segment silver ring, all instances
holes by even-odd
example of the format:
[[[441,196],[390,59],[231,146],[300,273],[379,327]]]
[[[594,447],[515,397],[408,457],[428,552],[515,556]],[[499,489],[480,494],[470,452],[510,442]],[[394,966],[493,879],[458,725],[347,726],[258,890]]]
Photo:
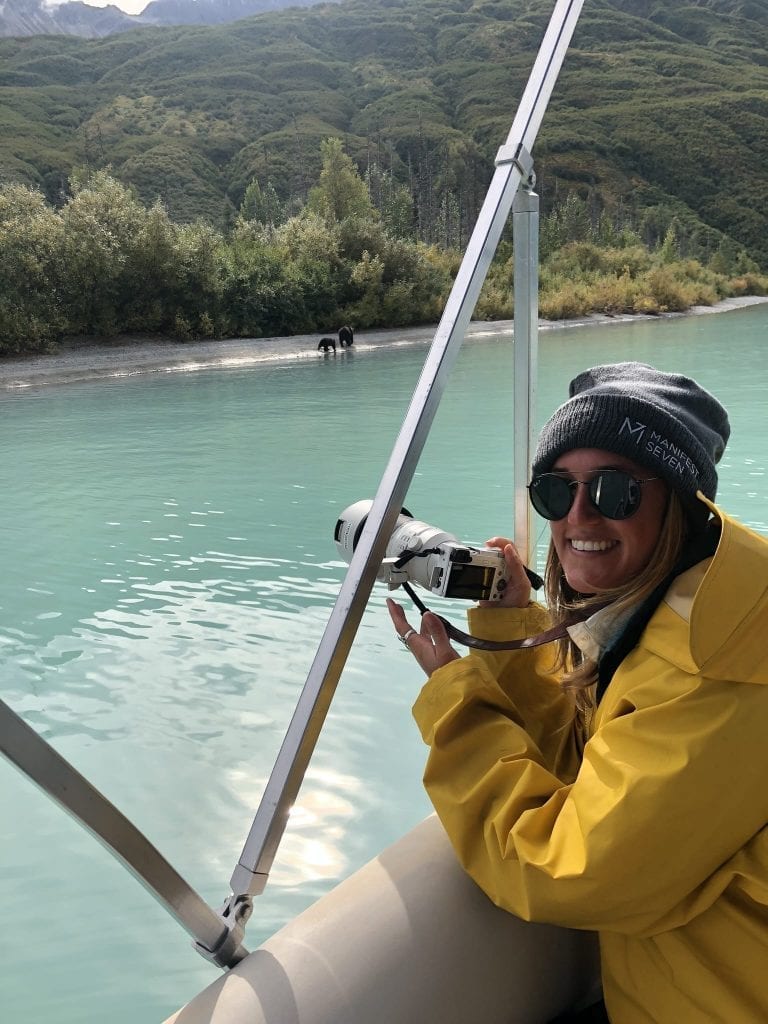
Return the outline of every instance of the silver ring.
[[[417,632],[415,629],[411,628],[401,635],[398,634],[398,638],[401,642],[407,649],[408,646],[408,641],[411,636],[416,634]]]

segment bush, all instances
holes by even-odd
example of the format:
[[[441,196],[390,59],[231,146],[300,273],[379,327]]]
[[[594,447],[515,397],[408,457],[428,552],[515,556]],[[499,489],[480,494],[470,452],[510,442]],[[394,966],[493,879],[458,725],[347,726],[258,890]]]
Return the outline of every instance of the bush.
[[[67,324],[60,297],[64,276],[62,221],[38,192],[21,185],[9,185],[0,189],[0,355],[49,350]]]
[[[627,271],[616,277],[608,277],[597,282],[592,290],[590,303],[593,311],[616,315],[637,312],[637,305],[640,300],[640,286],[637,280],[632,278]]]
[[[181,312],[177,312],[174,319],[173,330],[173,336],[177,341],[186,342],[193,340],[192,326],[190,322]]]
[[[357,327],[410,325],[438,321],[461,262],[461,254],[391,234],[362,194],[365,185],[337,144],[324,149],[330,165],[321,190],[313,195],[315,210],[304,208],[280,225],[240,217],[227,238],[203,222],[175,225],[159,202],[147,210],[130,191],[103,171],[73,184],[73,195],[58,212],[37,191],[18,185],[0,186],[0,354],[47,350],[63,333],[108,334],[118,331],[164,332],[180,340],[335,330],[337,324],[350,321]],[[695,304],[711,304],[726,295],[768,294],[768,281],[732,242],[724,241],[707,267],[694,259],[679,259],[676,229],[668,222],[660,249],[652,254],[631,230],[615,228],[605,215],[592,228],[584,204],[573,201],[549,222],[550,256],[540,265],[540,315],[550,319],[576,318],[592,313],[655,313],[684,310]],[[481,319],[509,318],[513,310],[513,255],[510,243],[502,241],[473,313]]]
[[[642,282],[647,294],[657,303],[660,312],[682,312],[698,302],[702,290],[691,283],[684,282],[677,278],[672,268],[665,266],[654,268],[645,275]]]
[[[509,319],[513,314],[513,295],[511,286],[506,287],[503,282],[489,278],[485,281],[473,315],[477,319],[486,320]]]
[[[768,276],[751,273],[747,273],[735,278],[731,278],[728,283],[730,295],[768,295]]]
[[[540,295],[539,304],[539,312],[541,317],[551,320],[573,319],[584,316],[591,312],[593,308],[588,292],[580,285],[563,285],[553,291]]]

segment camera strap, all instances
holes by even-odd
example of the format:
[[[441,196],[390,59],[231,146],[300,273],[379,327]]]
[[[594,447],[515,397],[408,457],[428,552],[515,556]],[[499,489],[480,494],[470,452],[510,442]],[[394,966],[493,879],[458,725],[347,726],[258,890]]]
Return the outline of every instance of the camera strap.
[[[500,651],[526,649],[546,644],[565,637],[567,633],[568,626],[575,624],[571,622],[561,624],[539,634],[521,639],[504,641],[495,641],[478,638],[459,629],[442,616],[438,615],[450,638],[456,642],[475,649],[490,651]],[[429,610],[406,581],[402,586],[414,603],[422,615]]]

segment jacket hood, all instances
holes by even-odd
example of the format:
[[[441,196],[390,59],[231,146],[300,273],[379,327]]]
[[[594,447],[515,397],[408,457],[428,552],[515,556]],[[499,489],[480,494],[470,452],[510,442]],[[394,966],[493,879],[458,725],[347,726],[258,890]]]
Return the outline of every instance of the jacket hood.
[[[732,519],[699,493],[699,497],[721,523],[720,539],[714,556],[705,563],[690,570],[675,581],[663,603],[689,622],[688,650],[681,649],[679,631],[660,630],[649,646],[685,670],[700,673],[708,677],[747,683],[768,683],[768,540]]]

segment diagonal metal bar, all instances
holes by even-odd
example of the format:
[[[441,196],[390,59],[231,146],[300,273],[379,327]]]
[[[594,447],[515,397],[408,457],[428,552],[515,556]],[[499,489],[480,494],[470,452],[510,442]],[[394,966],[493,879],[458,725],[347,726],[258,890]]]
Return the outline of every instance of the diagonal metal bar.
[[[120,860],[191,936],[210,953],[210,958],[222,966],[236,963],[248,953],[235,939],[236,930],[231,928],[176,871],[136,827],[64,758],[4,702],[0,700],[0,752],[70,814]]]
[[[252,896],[262,891],[293,804],[357,630],[390,535],[428,435],[433,419],[520,183],[530,177],[530,153],[583,5],[583,0],[558,0],[506,142],[497,153],[496,169],[418,383],[348,571],[323,636],[231,882],[232,895],[219,913],[213,911],[133,824],[6,704],[0,700],[0,751],[113,853],[196,940],[197,950],[220,966],[232,966],[247,954],[240,940],[252,906]]]
[[[429,432],[450,371],[454,363],[521,180],[530,174],[530,153],[583,5],[583,0],[558,0],[506,142],[498,152],[496,169],[413,396],[355,552],[324,633],[231,882],[232,894],[253,896],[263,891],[274,857],[357,630],[390,536]]]

